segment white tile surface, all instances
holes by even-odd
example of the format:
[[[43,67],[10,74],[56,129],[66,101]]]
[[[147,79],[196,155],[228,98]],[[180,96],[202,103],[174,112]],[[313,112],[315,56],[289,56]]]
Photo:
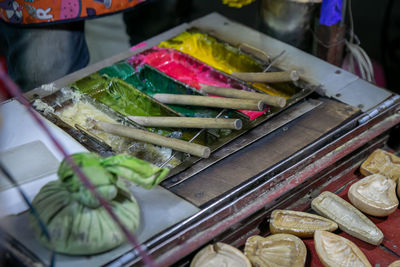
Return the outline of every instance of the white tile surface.
[[[41,141],[54,157],[60,162],[63,157],[53,145],[51,141],[33,120],[25,108],[18,101],[12,100],[4,103],[0,104],[0,113],[2,117],[2,127],[0,130],[0,152],[15,148],[22,145],[37,141]],[[21,197],[15,188],[11,188],[0,193],[0,217],[12,213],[18,213],[27,209]],[[47,124],[53,134],[61,143],[69,154],[86,151],[86,149],[56,126],[46,120],[42,120]],[[57,178],[55,174],[52,174],[22,185],[21,188],[26,192],[27,196],[31,199],[35,196],[41,187],[48,182]]]

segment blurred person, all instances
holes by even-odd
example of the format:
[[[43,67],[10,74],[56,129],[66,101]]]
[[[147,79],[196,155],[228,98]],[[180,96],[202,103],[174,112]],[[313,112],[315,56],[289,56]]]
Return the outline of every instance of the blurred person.
[[[0,38],[3,42],[2,51],[6,58],[8,70],[11,77],[20,87],[25,92],[35,88],[40,85],[51,82],[86,66],[89,61],[89,53],[84,34],[84,20],[130,9],[146,0],[132,0],[128,1],[118,0],[62,0],[58,1],[48,0],[0,0]]]
[[[25,92],[31,90],[39,86],[56,80],[68,74],[87,66],[89,59],[89,53],[85,38],[84,27],[84,20],[123,11],[128,33],[132,45],[183,22],[190,10],[192,0],[169,0],[165,1],[137,0],[64,0],[57,1],[51,0],[0,0],[0,48],[6,58],[9,75],[20,87]],[[226,5],[239,8],[256,0],[221,0]],[[130,10],[133,12],[124,12]]]

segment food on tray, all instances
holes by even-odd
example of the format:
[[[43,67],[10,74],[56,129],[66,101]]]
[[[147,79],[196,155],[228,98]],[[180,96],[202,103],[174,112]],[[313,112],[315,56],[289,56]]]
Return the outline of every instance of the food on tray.
[[[343,266],[350,267],[355,266],[359,267],[364,266],[372,266],[364,254],[354,243],[347,239],[335,234],[331,233],[327,231],[317,230],[314,236],[315,247],[318,256],[323,265],[327,267],[334,267]]]
[[[199,90],[203,84],[229,88],[233,85],[241,89],[247,89],[245,84],[237,82],[235,79],[224,75],[208,65],[205,64],[188,55],[173,49],[162,48],[158,47],[154,47],[139,54],[132,56],[128,61],[136,67],[136,68],[144,64],[147,64],[188,85]]]
[[[357,208],[367,214],[375,216],[386,216],[392,213],[397,209],[399,202],[396,195],[396,183],[392,180],[385,177],[379,174],[375,174],[366,177],[355,183],[351,186],[348,192],[348,196],[352,204]]]
[[[43,222],[46,226],[51,238],[51,244],[42,231],[36,219],[31,215],[30,222],[36,237],[43,245],[60,253],[75,255],[90,255],[106,251],[115,248],[124,242],[125,236],[117,225],[111,218],[99,202],[83,184],[75,172],[65,160],[60,163],[58,171],[58,180],[47,183],[36,196],[32,202]],[[138,229],[140,218],[140,212],[139,207],[134,197],[122,181],[121,177],[134,182],[146,188],[151,188],[163,180],[169,170],[157,167],[147,162],[125,155],[119,155],[106,158],[102,158],[95,153],[78,153],[71,156],[102,197],[109,202],[114,212],[124,225],[133,233]]]
[[[304,212],[295,211],[287,210],[274,210],[271,215],[270,222],[270,232],[273,234],[282,233],[291,234],[295,235],[299,237],[312,237],[317,229],[318,230],[334,231],[339,227],[336,223],[330,220],[320,216]]]
[[[144,64],[147,64],[163,72],[169,76],[195,89],[200,90],[203,84],[227,88],[236,88],[242,90],[250,90],[247,86],[234,80],[234,79],[224,75],[211,67],[187,55],[175,50],[157,47],[155,47],[142,53],[135,55],[129,60],[136,68]],[[268,109],[268,107],[263,111],[239,110],[246,115],[252,120],[264,114]]]
[[[126,153],[157,165],[160,165],[168,159],[173,152],[170,148],[155,146],[151,144],[138,141],[118,136],[104,132],[93,127],[93,120],[98,121],[103,121],[111,123],[117,123],[117,121],[106,114],[102,111],[91,104],[84,101],[79,101],[63,108],[54,113],[62,120],[74,128],[79,125],[93,135],[112,147],[113,151],[117,153]],[[169,163],[168,167],[172,168],[180,164],[180,161],[174,157]]]
[[[183,32],[169,40],[161,42],[159,45],[160,47],[171,48],[178,50],[195,58],[219,70],[228,74],[235,72],[261,72],[265,69],[266,65],[243,52],[239,49],[227,43],[217,39],[210,35],[193,29]],[[299,89],[293,86],[288,83],[274,84],[274,88],[265,83],[253,83],[253,86],[268,94],[280,96],[288,98],[295,94]]]
[[[400,158],[391,153],[385,151],[381,149],[377,149],[364,161],[360,168],[360,171],[363,175],[368,176],[374,174],[380,174],[388,178],[392,179],[396,182],[400,177]]]
[[[224,243],[218,242],[218,243],[206,246],[196,254],[191,263],[189,267],[218,267],[222,266],[237,267],[250,267],[252,266],[250,262],[244,254],[239,250],[234,247]]]
[[[247,239],[244,251],[246,256],[248,257],[254,267],[293,266],[304,266],[306,260],[307,250],[302,240],[294,235],[286,234],[275,234],[265,238],[260,236],[253,236]]]
[[[87,94],[116,111],[126,116],[130,115],[137,116],[176,116],[177,114],[154,100],[128,83],[118,78],[109,78],[98,73],[94,73],[75,82],[71,86],[83,93]]]
[[[155,103],[159,106],[169,110],[169,116],[176,116],[180,114],[189,117],[216,117],[221,109],[200,107],[171,105],[167,106],[158,102],[152,98],[153,95],[159,93],[182,94],[199,94],[182,83],[178,83],[173,79],[165,74],[150,66],[144,65],[135,69],[127,63],[119,63],[102,69],[97,73],[80,80],[85,82],[83,85],[76,83],[75,84],[86,90],[91,90],[90,94],[97,99],[108,105],[105,100],[115,101],[120,100],[120,95],[124,95],[128,96],[128,100],[142,104]],[[112,87],[108,88],[106,92],[101,92],[107,87],[108,83],[104,84],[97,89],[85,81],[89,77],[95,80],[97,80],[99,76],[106,80],[110,77],[112,81],[119,80],[118,85],[124,85],[121,89],[115,90]],[[119,75],[115,73],[120,69],[126,70],[128,67],[132,69],[133,73],[129,75]],[[146,116],[164,116],[166,115],[158,114],[153,112]],[[107,91],[111,92],[112,96],[107,96],[107,98],[103,96]],[[121,90],[125,88],[131,93],[128,94]],[[99,97],[95,95],[97,90],[100,92]],[[137,116],[134,114],[123,113],[123,114]],[[127,101],[128,107],[132,106]],[[136,95],[141,95],[139,99]],[[113,100],[115,97],[117,100]]]
[[[336,222],[341,230],[368,243],[375,245],[379,245],[382,241],[384,236],[380,229],[362,213],[346,201],[331,192],[325,191],[312,201],[311,205],[313,210],[314,210],[321,215],[330,219]]]
[[[241,52],[238,48],[233,47],[226,43],[222,42],[207,34],[194,30],[190,30],[181,33],[175,37],[169,40],[161,42],[158,46],[170,48],[173,48],[196,58],[215,68],[227,73],[247,71],[248,72],[256,72],[262,70],[261,64],[245,53]]]

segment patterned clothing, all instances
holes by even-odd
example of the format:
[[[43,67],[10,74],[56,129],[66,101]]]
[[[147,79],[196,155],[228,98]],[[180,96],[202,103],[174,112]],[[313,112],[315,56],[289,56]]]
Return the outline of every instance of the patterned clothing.
[[[6,22],[14,24],[39,24],[59,22],[69,22],[106,14],[118,12],[130,8],[146,0],[0,0],[0,18]]]

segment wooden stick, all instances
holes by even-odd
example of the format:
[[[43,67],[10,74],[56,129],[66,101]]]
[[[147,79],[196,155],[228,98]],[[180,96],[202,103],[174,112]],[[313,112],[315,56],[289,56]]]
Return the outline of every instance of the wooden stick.
[[[265,103],[259,100],[241,99],[225,98],[215,97],[201,96],[189,95],[167,94],[155,94],[153,97],[159,101],[166,104],[190,105],[197,106],[201,106],[223,108],[235,109],[250,110],[256,110],[261,111],[265,109]]]
[[[111,134],[134,139],[138,141],[149,143],[170,148],[179,151],[191,154],[192,155],[204,158],[208,158],[210,154],[210,148],[208,147],[173,138],[167,137],[157,134],[150,132],[121,125],[100,121],[95,121],[94,126],[95,128]]]
[[[239,119],[234,119],[212,118],[203,118],[181,117],[162,117],[140,116],[128,116],[128,118],[139,124],[143,126],[150,127],[162,127],[185,128],[204,128],[227,129],[231,129],[240,130],[242,127],[242,121]]]
[[[262,50],[252,46],[246,43],[240,43],[239,45],[239,49],[250,54],[252,54],[258,58],[266,62],[268,62],[270,61],[270,57],[266,52]]]
[[[266,94],[246,91],[244,90],[240,90],[232,88],[228,88],[212,86],[208,85],[202,85],[202,86],[201,90],[207,93],[208,93],[220,96],[236,98],[260,100],[269,105],[277,107],[284,107],[286,104],[286,99],[282,97],[278,96],[274,96]]]
[[[235,72],[231,74],[231,75],[236,77],[242,80],[250,82],[262,82],[275,83],[279,82],[296,81],[300,78],[298,72],[294,70],[293,71],[271,72]]]

